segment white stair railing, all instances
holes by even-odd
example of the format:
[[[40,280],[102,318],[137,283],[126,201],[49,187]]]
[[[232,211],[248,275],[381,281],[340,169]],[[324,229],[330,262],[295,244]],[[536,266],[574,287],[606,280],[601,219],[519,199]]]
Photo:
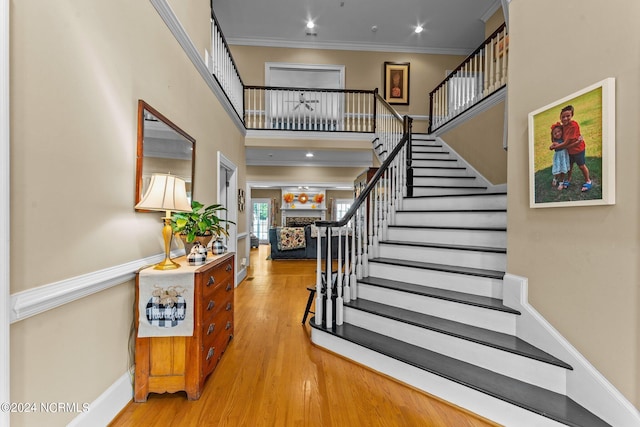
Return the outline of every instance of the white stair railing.
[[[370,133],[374,132],[375,121],[374,100],[375,90],[362,90],[270,87],[262,86],[244,86],[244,101],[245,109],[244,114],[245,126],[249,129],[263,129],[342,132],[359,132]]]
[[[357,197],[351,207],[339,221],[319,221],[315,223],[317,227],[316,306],[314,321],[316,325],[331,328],[342,325],[344,318],[344,304],[358,298],[357,281],[368,275],[368,259],[377,255],[379,241],[384,240],[392,212],[401,201],[403,193],[398,187],[407,181],[407,165],[405,160],[410,149],[411,131],[411,119],[407,116],[403,120],[403,135],[394,143],[389,145],[390,150],[381,166]]]
[[[478,48],[470,55],[437,86],[429,95],[430,104],[429,111],[430,123],[428,133],[432,133],[500,89],[507,84],[508,47],[509,39],[506,27],[504,23]]]
[[[215,78],[227,97],[237,114],[241,119],[244,109],[244,86],[238,70],[228,47],[227,43],[212,9],[211,24],[211,52],[210,56],[207,60],[209,70]]]

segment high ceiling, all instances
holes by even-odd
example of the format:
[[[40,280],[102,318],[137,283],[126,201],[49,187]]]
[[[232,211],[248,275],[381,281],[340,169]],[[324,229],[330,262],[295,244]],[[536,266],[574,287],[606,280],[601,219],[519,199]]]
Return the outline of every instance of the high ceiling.
[[[373,51],[387,51],[465,55],[470,53],[485,40],[485,23],[501,6],[501,0],[212,0],[215,14],[228,43],[239,45]],[[305,149],[284,151],[273,149],[246,148],[247,165],[347,166],[350,161],[355,166],[364,166],[370,159],[371,152],[364,153],[327,150],[315,153],[315,158],[307,158]],[[311,19],[316,25],[315,35],[307,35],[306,22]],[[422,25],[425,29],[419,34],[414,32],[416,25]]]
[[[214,12],[229,44],[268,46],[389,51],[402,51],[466,55],[474,50],[484,39],[484,24],[502,4],[499,0],[251,0],[213,0]],[[307,35],[306,20],[314,20],[316,35]],[[418,35],[414,32],[416,25],[422,25],[425,30]]]

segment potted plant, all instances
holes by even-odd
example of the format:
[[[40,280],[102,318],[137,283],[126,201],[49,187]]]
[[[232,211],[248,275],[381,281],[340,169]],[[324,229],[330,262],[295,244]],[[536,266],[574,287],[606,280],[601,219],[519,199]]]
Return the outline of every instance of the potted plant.
[[[176,212],[172,214],[171,221],[172,231],[181,238],[184,244],[187,255],[196,240],[205,246],[215,237],[228,236],[227,226],[235,222],[219,218],[218,213],[226,209],[223,205],[217,204],[213,204],[205,207],[201,202],[193,200],[191,204],[192,212]]]

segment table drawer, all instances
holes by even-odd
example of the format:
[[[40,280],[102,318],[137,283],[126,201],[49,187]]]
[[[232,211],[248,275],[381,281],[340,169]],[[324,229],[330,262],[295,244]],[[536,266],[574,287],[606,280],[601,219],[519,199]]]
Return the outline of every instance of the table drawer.
[[[230,279],[233,284],[233,276],[234,272],[233,263],[233,257],[227,261],[224,262],[219,266],[203,272],[200,274],[201,286],[203,290],[203,295],[206,294],[216,288],[216,286],[228,279]]]
[[[233,304],[233,282],[227,280],[216,287],[212,292],[205,295],[203,297],[200,301],[202,310],[202,318],[205,319],[211,316],[212,314],[224,309],[228,310],[229,304]]]
[[[229,330],[221,331],[222,333],[217,334],[214,339],[210,344],[204,346],[203,357],[203,372],[204,376],[208,375],[216,366],[222,355],[225,351],[229,343],[233,337],[233,330],[232,326]]]
[[[202,334],[204,347],[208,347],[216,339],[217,335],[226,331],[233,333],[233,310],[224,311],[202,323]]]

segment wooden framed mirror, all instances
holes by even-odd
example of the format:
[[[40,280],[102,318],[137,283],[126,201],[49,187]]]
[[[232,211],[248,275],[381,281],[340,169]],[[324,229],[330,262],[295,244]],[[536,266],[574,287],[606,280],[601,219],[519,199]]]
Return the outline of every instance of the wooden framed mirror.
[[[152,174],[157,173],[169,173],[180,177],[185,180],[188,199],[191,203],[193,194],[195,163],[195,140],[185,132],[143,100],[138,100],[138,109],[137,157],[136,166],[136,184],[135,205],[139,202],[147,190]]]

